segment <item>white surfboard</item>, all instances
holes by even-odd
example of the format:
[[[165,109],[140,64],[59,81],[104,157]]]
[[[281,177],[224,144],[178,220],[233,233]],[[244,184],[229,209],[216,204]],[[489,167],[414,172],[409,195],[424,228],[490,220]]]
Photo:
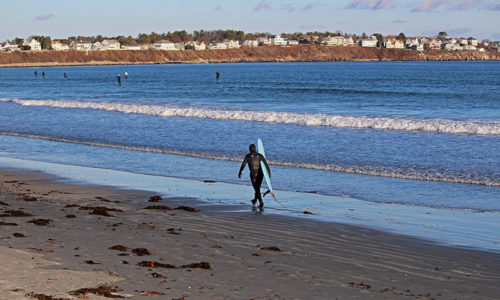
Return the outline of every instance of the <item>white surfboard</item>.
[[[263,171],[265,181],[271,194],[274,199],[276,199],[274,194],[268,170],[263,162],[261,162],[261,167]],[[261,139],[258,139],[257,146],[257,152],[261,154],[265,157],[266,157],[264,147],[262,142]]]

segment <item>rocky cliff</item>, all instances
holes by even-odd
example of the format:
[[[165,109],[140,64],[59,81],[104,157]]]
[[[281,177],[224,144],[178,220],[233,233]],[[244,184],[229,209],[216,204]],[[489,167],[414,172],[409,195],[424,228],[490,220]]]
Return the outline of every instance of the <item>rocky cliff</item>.
[[[196,51],[192,50],[180,51],[159,51],[155,50],[135,51],[126,50],[104,51],[34,51],[0,52],[0,67],[7,67],[52,66],[63,65],[100,65],[123,64],[153,64],[176,63],[200,63],[255,62],[301,62],[324,61],[435,61],[458,60],[500,60],[500,53],[496,52],[462,51],[451,51],[435,50],[423,52],[403,49],[389,49],[350,47],[341,47],[317,45],[301,45],[290,47],[268,46],[236,49]]]

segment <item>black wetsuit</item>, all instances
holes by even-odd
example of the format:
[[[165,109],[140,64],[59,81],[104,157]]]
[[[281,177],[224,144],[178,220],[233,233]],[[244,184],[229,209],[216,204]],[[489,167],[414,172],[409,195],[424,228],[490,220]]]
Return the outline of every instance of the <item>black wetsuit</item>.
[[[260,188],[262,183],[263,177],[263,171],[260,162],[262,161],[269,172],[269,176],[271,176],[270,169],[264,156],[258,153],[254,150],[247,154],[244,159],[239,172],[239,177],[241,177],[241,174],[247,163],[250,171],[250,179],[255,192],[255,196],[252,202],[254,204],[258,200],[261,205],[263,205],[262,197],[261,195]]]

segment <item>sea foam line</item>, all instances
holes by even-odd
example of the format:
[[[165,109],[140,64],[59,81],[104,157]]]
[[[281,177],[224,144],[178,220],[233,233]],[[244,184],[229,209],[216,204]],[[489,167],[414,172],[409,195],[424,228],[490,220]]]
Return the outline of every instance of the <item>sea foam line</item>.
[[[303,162],[295,162],[277,161],[269,160],[270,165],[317,170],[332,172],[372,176],[415,180],[422,181],[429,181],[479,185],[500,187],[500,181],[488,178],[473,178],[465,176],[464,177],[448,174],[413,172],[409,172],[402,170],[363,166],[346,166],[330,164],[319,164]],[[241,162],[241,158],[237,157],[222,155],[215,155],[177,150],[147,147],[133,146],[74,140],[62,138],[11,132],[0,132],[0,135],[12,136],[43,140],[107,148],[144,152],[165,154],[182,156],[213,160]]]
[[[429,119],[358,116],[350,116],[327,114],[297,113],[291,112],[229,110],[189,107],[182,107],[170,105],[150,105],[79,101],[59,100],[33,100],[11,99],[0,99],[0,102],[10,102],[25,106],[38,106],[77,109],[89,109],[166,117],[207,118],[211,119],[291,124],[306,126],[325,126],[339,128],[368,129],[404,131],[412,131],[435,132],[453,134],[490,135],[500,135],[500,121],[473,120]]]

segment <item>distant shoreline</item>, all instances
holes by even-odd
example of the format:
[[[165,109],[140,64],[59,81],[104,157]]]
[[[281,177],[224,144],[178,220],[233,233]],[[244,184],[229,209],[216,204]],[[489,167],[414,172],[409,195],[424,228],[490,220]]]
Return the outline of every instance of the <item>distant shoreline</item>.
[[[5,52],[0,53],[0,68],[21,67],[85,66],[112,65],[165,64],[232,63],[273,62],[329,62],[350,61],[355,62],[368,61],[500,61],[500,53],[491,51],[487,52],[471,51],[464,50],[460,51],[449,51],[441,50],[421,51],[402,49],[392,49],[314,45],[301,45],[291,47],[269,46],[222,50],[210,50],[196,51],[192,50],[178,51],[140,50],[136,51],[132,50],[80,51],[73,50],[65,51],[45,50],[41,51],[27,51]]]

